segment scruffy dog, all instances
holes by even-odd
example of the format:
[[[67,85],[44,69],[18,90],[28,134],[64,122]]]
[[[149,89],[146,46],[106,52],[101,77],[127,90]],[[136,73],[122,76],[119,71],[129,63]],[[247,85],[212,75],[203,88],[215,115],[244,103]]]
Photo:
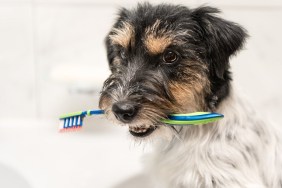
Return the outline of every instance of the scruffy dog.
[[[271,124],[263,122],[238,94],[232,87],[229,58],[242,48],[247,35],[245,30],[237,24],[217,17],[218,9],[210,7],[201,7],[194,9],[178,6],[163,4],[156,6],[145,3],[132,10],[122,9],[116,22],[107,37],[106,42],[109,65],[112,72],[109,78],[105,81],[100,100],[100,108],[104,109],[108,118],[122,125],[128,126],[130,134],[136,139],[155,141],[156,148],[150,162],[151,176],[157,183],[156,188],[282,188],[282,158],[281,135]],[[160,118],[166,118],[168,114],[179,113],[190,113],[197,111],[214,111],[225,115],[224,119],[217,122],[199,126],[168,126],[160,122]]]

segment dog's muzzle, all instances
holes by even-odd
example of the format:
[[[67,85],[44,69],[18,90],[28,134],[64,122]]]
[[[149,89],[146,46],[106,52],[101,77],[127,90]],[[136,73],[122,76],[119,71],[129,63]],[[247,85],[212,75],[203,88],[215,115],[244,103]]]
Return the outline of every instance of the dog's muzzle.
[[[132,135],[136,137],[144,137],[148,136],[152,133],[153,133],[157,126],[149,125],[151,126],[141,125],[130,125],[136,118],[138,115],[140,108],[140,107],[137,103],[130,101],[120,101],[115,103],[114,103],[112,107],[112,111],[118,121],[123,122],[121,123],[129,124],[129,131],[131,134]]]

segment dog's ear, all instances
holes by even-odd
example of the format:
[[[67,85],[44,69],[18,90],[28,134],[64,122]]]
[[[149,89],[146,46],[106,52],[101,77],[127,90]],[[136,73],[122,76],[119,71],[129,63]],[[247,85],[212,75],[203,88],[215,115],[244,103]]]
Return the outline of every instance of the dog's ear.
[[[191,15],[193,20],[195,20],[199,25],[201,29],[201,35],[206,49],[205,58],[209,64],[212,70],[211,74],[215,74],[215,76],[220,79],[224,79],[226,71],[228,71],[229,65],[229,60],[230,56],[236,53],[242,47],[247,36],[246,32],[243,28],[236,24],[225,20],[220,18],[215,15],[220,12],[218,9],[210,7],[200,7],[191,11]]]
[[[105,44],[107,53],[107,57],[109,65],[111,65],[114,58],[114,50],[109,38],[109,35],[107,35],[105,39]]]
[[[113,68],[112,64],[113,66],[113,61],[115,57],[115,51],[111,41],[110,42],[109,34],[108,34],[105,39],[105,43],[107,55],[108,63],[109,66],[111,71],[113,71],[113,69],[111,68]]]
[[[111,30],[106,37],[104,41],[105,41],[105,44],[107,53],[107,57],[110,68],[112,67],[112,63],[114,59],[115,55],[114,47],[113,46],[109,36],[113,34],[113,30]],[[128,16],[130,13],[127,9],[123,8],[121,8],[118,13],[118,17],[117,17],[116,21],[113,26],[112,29],[116,28],[120,28],[125,20],[128,20]]]

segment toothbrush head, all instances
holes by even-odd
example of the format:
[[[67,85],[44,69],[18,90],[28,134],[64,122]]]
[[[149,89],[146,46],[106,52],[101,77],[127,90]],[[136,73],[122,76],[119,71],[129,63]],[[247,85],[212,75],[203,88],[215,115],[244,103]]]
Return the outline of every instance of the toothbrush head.
[[[81,129],[83,125],[83,121],[85,116],[97,115],[104,114],[104,111],[102,110],[88,110],[86,111],[82,111],[65,114],[61,116],[60,117],[60,122],[59,131],[62,132],[75,131]]]
[[[72,131],[79,130],[83,125],[83,120],[87,113],[80,111],[81,112],[76,112],[67,114],[60,116],[60,122],[59,131],[61,132]]]

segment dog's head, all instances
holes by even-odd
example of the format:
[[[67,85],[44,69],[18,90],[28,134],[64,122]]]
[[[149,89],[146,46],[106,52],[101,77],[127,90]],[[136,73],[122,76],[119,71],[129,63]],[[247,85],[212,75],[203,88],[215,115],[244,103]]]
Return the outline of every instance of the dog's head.
[[[100,100],[100,108],[105,110],[108,117],[118,123],[128,125],[131,134],[136,137],[146,137],[156,130],[168,128],[160,123],[160,118],[166,118],[168,114],[200,111],[215,110],[217,106],[229,93],[229,83],[231,79],[229,69],[229,57],[241,48],[246,36],[245,31],[236,24],[219,18],[215,14],[219,12],[216,8],[202,7],[195,9],[191,9],[181,6],[165,5],[153,6],[149,4],[143,4],[132,10],[122,9],[116,22],[106,39],[106,43],[109,65],[112,73],[109,78],[105,81]]]

